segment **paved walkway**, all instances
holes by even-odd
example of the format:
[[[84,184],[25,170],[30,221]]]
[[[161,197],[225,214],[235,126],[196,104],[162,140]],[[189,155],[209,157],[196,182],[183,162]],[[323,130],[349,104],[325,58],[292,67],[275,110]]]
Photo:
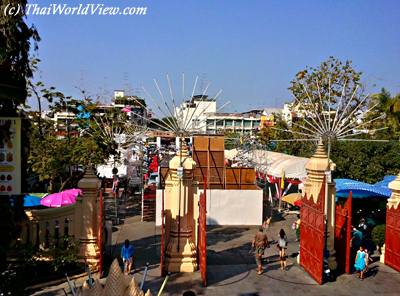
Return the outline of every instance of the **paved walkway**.
[[[256,272],[256,267],[250,243],[258,227],[234,227],[218,226],[208,227],[207,235],[208,255],[207,261],[208,287],[203,289],[199,272],[192,274],[172,274],[162,295],[182,295],[183,291],[192,290],[198,295],[286,295],[380,295],[400,295],[400,274],[378,262],[371,264],[371,272],[369,277],[362,281],[352,275],[344,275],[339,277],[336,282],[326,284],[319,286],[296,262],[296,256],[299,246],[294,240],[296,236],[290,226],[295,219],[295,215],[288,215],[281,221],[273,223],[268,231],[269,240],[276,240],[280,228],[284,228],[288,236],[289,269],[285,271],[280,271],[277,251],[274,245],[266,251],[265,256],[266,272],[259,276]],[[150,289],[155,296],[162,284],[163,278],[160,277],[159,262],[159,253],[160,229],[155,227],[154,222],[140,222],[140,217],[136,216],[127,219],[113,234],[113,241],[117,246],[114,250],[114,256],[119,253],[121,243],[127,238],[134,243],[136,251],[138,272],[134,275],[138,282],[142,279],[144,266],[147,261],[150,265],[145,287]],[[40,295],[64,295],[58,291]]]

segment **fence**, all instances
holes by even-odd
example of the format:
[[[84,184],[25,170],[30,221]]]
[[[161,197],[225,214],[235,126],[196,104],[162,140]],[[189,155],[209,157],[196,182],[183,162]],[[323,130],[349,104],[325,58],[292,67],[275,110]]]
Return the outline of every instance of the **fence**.
[[[76,232],[75,229],[75,218],[74,220],[76,206],[74,205],[57,208],[42,209],[26,211],[28,220],[22,224],[22,231],[21,238],[23,243],[29,243],[39,248],[47,248],[51,245],[59,245],[63,237],[74,237]]]

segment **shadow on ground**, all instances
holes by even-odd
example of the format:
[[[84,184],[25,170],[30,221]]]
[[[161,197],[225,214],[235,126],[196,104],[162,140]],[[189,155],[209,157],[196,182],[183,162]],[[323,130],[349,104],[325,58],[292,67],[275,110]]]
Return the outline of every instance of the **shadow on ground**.
[[[241,237],[243,233],[251,229],[250,227],[229,227],[217,225],[209,225],[211,226],[207,226],[207,245],[209,246],[214,245],[220,242],[226,242]]]
[[[218,252],[211,250],[207,250],[207,279],[208,285],[222,286],[229,285],[239,282],[245,279],[249,276],[251,270],[256,270],[255,254],[250,242],[237,247]],[[263,256],[263,267],[267,266],[266,272],[272,270],[276,270],[280,268],[279,257],[277,253],[272,255]],[[269,254],[274,253],[274,245],[271,244],[270,247],[272,250],[267,251]],[[224,268],[221,271],[219,267]]]

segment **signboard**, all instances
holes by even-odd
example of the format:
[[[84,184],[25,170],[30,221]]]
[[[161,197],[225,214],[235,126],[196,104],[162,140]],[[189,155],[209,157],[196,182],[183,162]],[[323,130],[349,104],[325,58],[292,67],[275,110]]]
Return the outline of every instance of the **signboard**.
[[[7,117],[0,117],[0,195],[14,195],[21,194],[21,118]]]

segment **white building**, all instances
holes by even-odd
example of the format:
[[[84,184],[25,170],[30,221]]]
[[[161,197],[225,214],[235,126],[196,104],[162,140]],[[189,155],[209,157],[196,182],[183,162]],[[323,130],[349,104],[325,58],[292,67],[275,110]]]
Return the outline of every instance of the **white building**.
[[[228,131],[237,132],[242,134],[245,133],[251,133],[255,130],[260,126],[261,119],[259,115],[254,114],[232,113],[216,113],[207,117],[206,133],[213,134],[221,132]]]
[[[180,106],[176,107],[175,111],[175,115],[182,122],[184,126],[187,126],[187,129],[196,132],[206,132],[206,120],[211,114],[215,114],[217,110],[216,101],[215,99],[209,99],[207,95],[196,95],[189,101],[183,102]]]
[[[294,103],[285,103],[283,108],[282,111],[282,118],[290,127],[292,124],[292,122],[296,119],[301,118],[305,118],[307,113],[305,109],[300,104],[294,105],[292,104]]]

